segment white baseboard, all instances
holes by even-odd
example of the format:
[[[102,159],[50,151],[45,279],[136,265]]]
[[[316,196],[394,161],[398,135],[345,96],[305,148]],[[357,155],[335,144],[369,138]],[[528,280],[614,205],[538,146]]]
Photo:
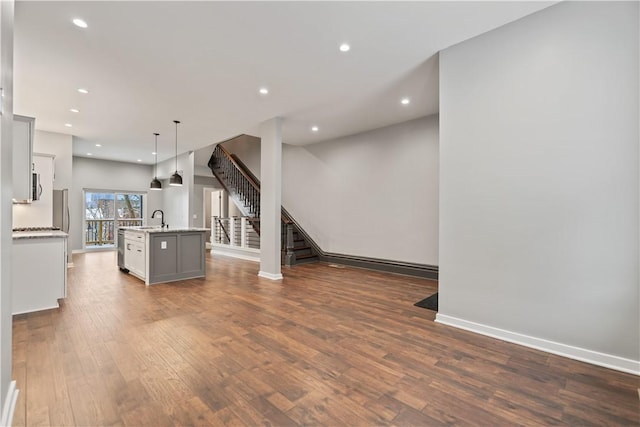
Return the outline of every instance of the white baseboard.
[[[554,354],[576,360],[636,375],[640,375],[640,361],[637,361],[564,344],[535,337],[525,335],[473,322],[438,313],[435,321],[442,324],[470,331],[476,333]]]
[[[51,306],[47,305],[34,308],[33,307],[26,310],[21,310],[13,312],[12,311],[12,315],[17,315],[24,314],[41,311],[53,309],[56,309],[60,307],[58,301],[56,301],[55,305],[51,305]]]
[[[260,262],[260,249],[244,248],[237,248],[226,245],[219,245],[213,244],[211,250],[211,254],[215,255],[219,255],[232,257],[256,262]]]
[[[11,426],[18,396],[20,391],[16,387],[16,381],[11,381],[8,388],[7,394],[2,410],[2,414],[0,420],[0,426]]]
[[[258,276],[272,280],[282,280],[283,278],[282,274],[278,274],[268,273],[263,271],[259,271]]]

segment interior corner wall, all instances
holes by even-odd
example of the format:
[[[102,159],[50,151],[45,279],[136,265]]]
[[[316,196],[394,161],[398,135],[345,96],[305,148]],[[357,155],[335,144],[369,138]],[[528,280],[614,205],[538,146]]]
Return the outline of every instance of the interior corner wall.
[[[191,198],[194,210],[192,214],[191,227],[204,227],[207,222],[207,218],[203,217],[205,211],[207,206],[204,190],[206,188],[216,189],[221,187],[215,177],[196,176],[194,178],[194,183],[192,191]],[[209,206],[210,204],[210,196],[209,198]],[[197,216],[194,219],[193,215]]]
[[[177,155],[177,168],[183,179],[183,186],[169,186],[169,177],[175,172],[176,166],[176,158],[171,158],[162,162],[157,165],[157,176],[162,182],[162,191],[160,192],[162,199],[161,209],[163,210],[165,217],[165,221],[171,228],[178,228],[189,227],[193,221],[192,214],[194,212],[193,201],[191,196],[194,185],[194,154],[191,152]]]
[[[305,146],[283,144],[282,175],[282,204],[325,252],[431,265],[438,265],[438,160],[438,116],[434,115],[362,133]],[[254,140],[224,144],[235,154],[259,177],[260,145]]]
[[[293,216],[326,252],[438,266],[438,117],[434,115],[358,134],[306,146],[287,146],[283,151],[283,204]]]
[[[639,239],[639,89],[638,2],[563,2],[440,52],[440,272],[438,321],[530,343],[574,357],[640,374]]]
[[[40,130],[36,130],[34,135],[33,148],[34,153],[47,154],[54,155],[54,177],[53,190],[71,189],[73,185],[72,173],[73,167],[73,136],[71,135]],[[70,234],[68,238],[68,247],[73,249],[74,245],[73,238]],[[72,198],[76,196],[70,191],[69,198],[70,207],[73,203]],[[36,118],[36,124],[38,123]]]
[[[72,245],[71,250],[83,250],[83,239],[82,232],[84,210],[83,189],[127,191],[145,193],[147,197],[145,218],[149,224],[159,224],[159,219],[151,220],[150,216],[153,210],[162,208],[162,192],[148,191],[150,182],[153,178],[153,166],[80,157],[73,157],[73,185],[70,190],[70,240]]]
[[[225,148],[230,149],[233,154],[237,155],[240,160],[249,168],[256,177],[261,177],[261,161],[260,138],[243,134],[228,141],[222,144]]]

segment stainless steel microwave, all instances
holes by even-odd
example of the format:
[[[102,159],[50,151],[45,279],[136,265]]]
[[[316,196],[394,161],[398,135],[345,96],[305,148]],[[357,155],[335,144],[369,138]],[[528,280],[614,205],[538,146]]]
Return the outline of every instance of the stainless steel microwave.
[[[40,200],[43,191],[42,186],[40,182],[40,174],[33,172],[32,175],[32,199],[33,201]]]

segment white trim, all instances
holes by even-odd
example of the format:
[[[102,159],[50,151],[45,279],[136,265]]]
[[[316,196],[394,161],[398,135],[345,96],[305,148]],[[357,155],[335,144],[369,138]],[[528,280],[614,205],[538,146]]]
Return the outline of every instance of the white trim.
[[[0,419],[0,426],[11,426],[13,418],[17,400],[19,393],[19,389],[16,388],[16,381],[12,381],[9,385],[5,401],[2,410],[2,416]]]
[[[282,274],[275,274],[262,271],[259,271],[258,276],[261,277],[272,280],[282,280],[283,278]]]
[[[502,340],[580,361],[636,375],[640,375],[640,361],[633,360],[582,348],[568,345],[501,329],[469,321],[438,313],[435,322],[462,329]]]
[[[72,254],[81,254],[95,252],[100,252],[117,251],[117,246],[110,245],[108,246],[104,246],[92,247],[81,249],[74,249],[72,250]]]
[[[13,311],[12,315],[17,315],[24,314],[41,311],[55,309],[60,308],[59,304],[57,301],[56,304],[52,306],[48,306],[33,308],[28,308],[30,309],[14,312]],[[0,424],[1,427],[3,425],[1,424]],[[58,299],[62,299],[64,298],[60,298]]]
[[[211,254],[215,255],[219,255],[237,258],[256,262],[260,262],[260,249],[248,248],[232,247],[228,245],[213,243],[215,244],[211,244]]]

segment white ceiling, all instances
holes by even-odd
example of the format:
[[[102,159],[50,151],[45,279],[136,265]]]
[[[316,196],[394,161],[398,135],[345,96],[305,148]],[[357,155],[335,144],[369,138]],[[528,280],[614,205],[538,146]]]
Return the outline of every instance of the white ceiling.
[[[76,135],[73,151],[75,155],[134,162],[153,163],[153,132],[159,132],[159,162],[174,155],[175,133],[173,119],[181,120],[178,152],[194,150],[242,133],[255,134],[258,124],[275,116],[283,116],[283,142],[290,144],[308,144],[360,132],[438,112],[438,51],[555,3],[547,2],[238,2],[17,1],[16,6],[14,112],[35,117],[37,129]],[[73,18],[83,18],[89,25],[85,30],[71,24]],[[342,54],[337,47],[343,42],[351,44],[351,51]],[[270,88],[267,97],[257,93],[261,86]],[[81,86],[91,91],[87,96],[76,92]],[[412,99],[407,107],[400,104],[401,97]],[[310,131],[312,124],[321,127],[317,134]],[[78,108],[81,113],[71,113],[69,108]]]

